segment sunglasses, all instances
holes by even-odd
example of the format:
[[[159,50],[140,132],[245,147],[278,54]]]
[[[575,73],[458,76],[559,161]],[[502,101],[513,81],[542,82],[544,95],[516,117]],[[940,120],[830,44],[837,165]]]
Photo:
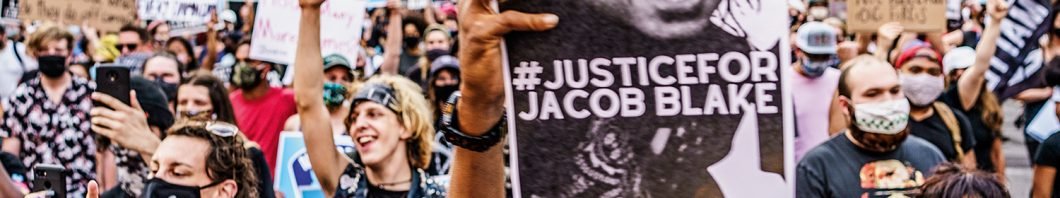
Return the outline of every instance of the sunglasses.
[[[137,49],[138,48],[138,44],[116,44],[115,47],[119,50],[128,49],[129,51],[133,51]]]
[[[193,126],[201,126],[215,135],[222,137],[232,137],[236,136],[239,132],[239,128],[235,125],[228,123],[224,122],[210,121],[187,121],[188,125]]]

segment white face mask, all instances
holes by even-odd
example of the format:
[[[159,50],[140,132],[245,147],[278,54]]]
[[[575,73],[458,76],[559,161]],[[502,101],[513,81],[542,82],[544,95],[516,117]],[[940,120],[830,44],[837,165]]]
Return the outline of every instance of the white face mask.
[[[901,75],[901,84],[905,95],[914,106],[922,107],[929,105],[939,97],[944,90],[944,80],[942,77],[938,77],[926,74],[919,74],[917,75]]]
[[[873,103],[854,104],[854,125],[860,129],[866,132],[881,134],[892,135],[897,134],[905,130],[908,123],[910,108],[908,101],[903,99],[898,99],[889,101]]]
[[[811,7],[809,11],[809,15],[814,19],[822,20],[823,19],[827,18],[829,14],[829,10],[827,7],[817,6],[815,7]]]

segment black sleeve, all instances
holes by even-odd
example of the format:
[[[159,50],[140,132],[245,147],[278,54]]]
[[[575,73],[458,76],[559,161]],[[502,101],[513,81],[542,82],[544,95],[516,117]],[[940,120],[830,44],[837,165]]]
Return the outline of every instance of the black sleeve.
[[[964,112],[964,110],[960,97],[959,85],[955,82],[940,96],[938,100],[946,104],[954,110],[952,111],[959,111]]]
[[[974,136],[974,130],[976,130],[971,127],[971,123],[968,117],[960,111],[956,109],[952,106],[950,106],[953,112],[954,116],[958,121],[961,133],[961,148],[966,152],[972,150],[977,143]]]
[[[1045,165],[1055,167],[1060,167],[1060,135],[1056,134],[1053,134],[1039,145],[1037,153],[1034,157],[1034,164],[1039,165]]]
[[[259,181],[258,186],[258,192],[261,198],[275,198],[275,194],[272,183],[273,184],[269,168],[263,153],[260,149],[256,148],[248,149],[254,167],[257,173],[257,176]]]

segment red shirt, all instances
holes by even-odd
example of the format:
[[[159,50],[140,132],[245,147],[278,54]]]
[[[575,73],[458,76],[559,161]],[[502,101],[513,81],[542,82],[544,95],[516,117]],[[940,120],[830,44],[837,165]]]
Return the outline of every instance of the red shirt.
[[[286,120],[297,112],[293,91],[280,88],[270,88],[267,94],[262,97],[255,100],[248,100],[244,98],[242,90],[237,90],[230,94],[230,98],[240,130],[251,140],[260,145],[270,169],[269,172],[274,172],[276,163],[279,136],[283,129]]]

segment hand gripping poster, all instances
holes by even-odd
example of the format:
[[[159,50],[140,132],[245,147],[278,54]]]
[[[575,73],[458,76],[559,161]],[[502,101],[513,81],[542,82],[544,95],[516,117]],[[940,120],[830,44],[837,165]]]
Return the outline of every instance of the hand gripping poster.
[[[541,32],[512,32],[505,37],[505,73],[512,167],[513,197],[791,197],[793,193],[792,121],[786,71],[791,62],[787,3],[782,0],[510,0],[498,2],[499,11],[516,10],[529,13],[554,13],[560,18],[557,28]]]

